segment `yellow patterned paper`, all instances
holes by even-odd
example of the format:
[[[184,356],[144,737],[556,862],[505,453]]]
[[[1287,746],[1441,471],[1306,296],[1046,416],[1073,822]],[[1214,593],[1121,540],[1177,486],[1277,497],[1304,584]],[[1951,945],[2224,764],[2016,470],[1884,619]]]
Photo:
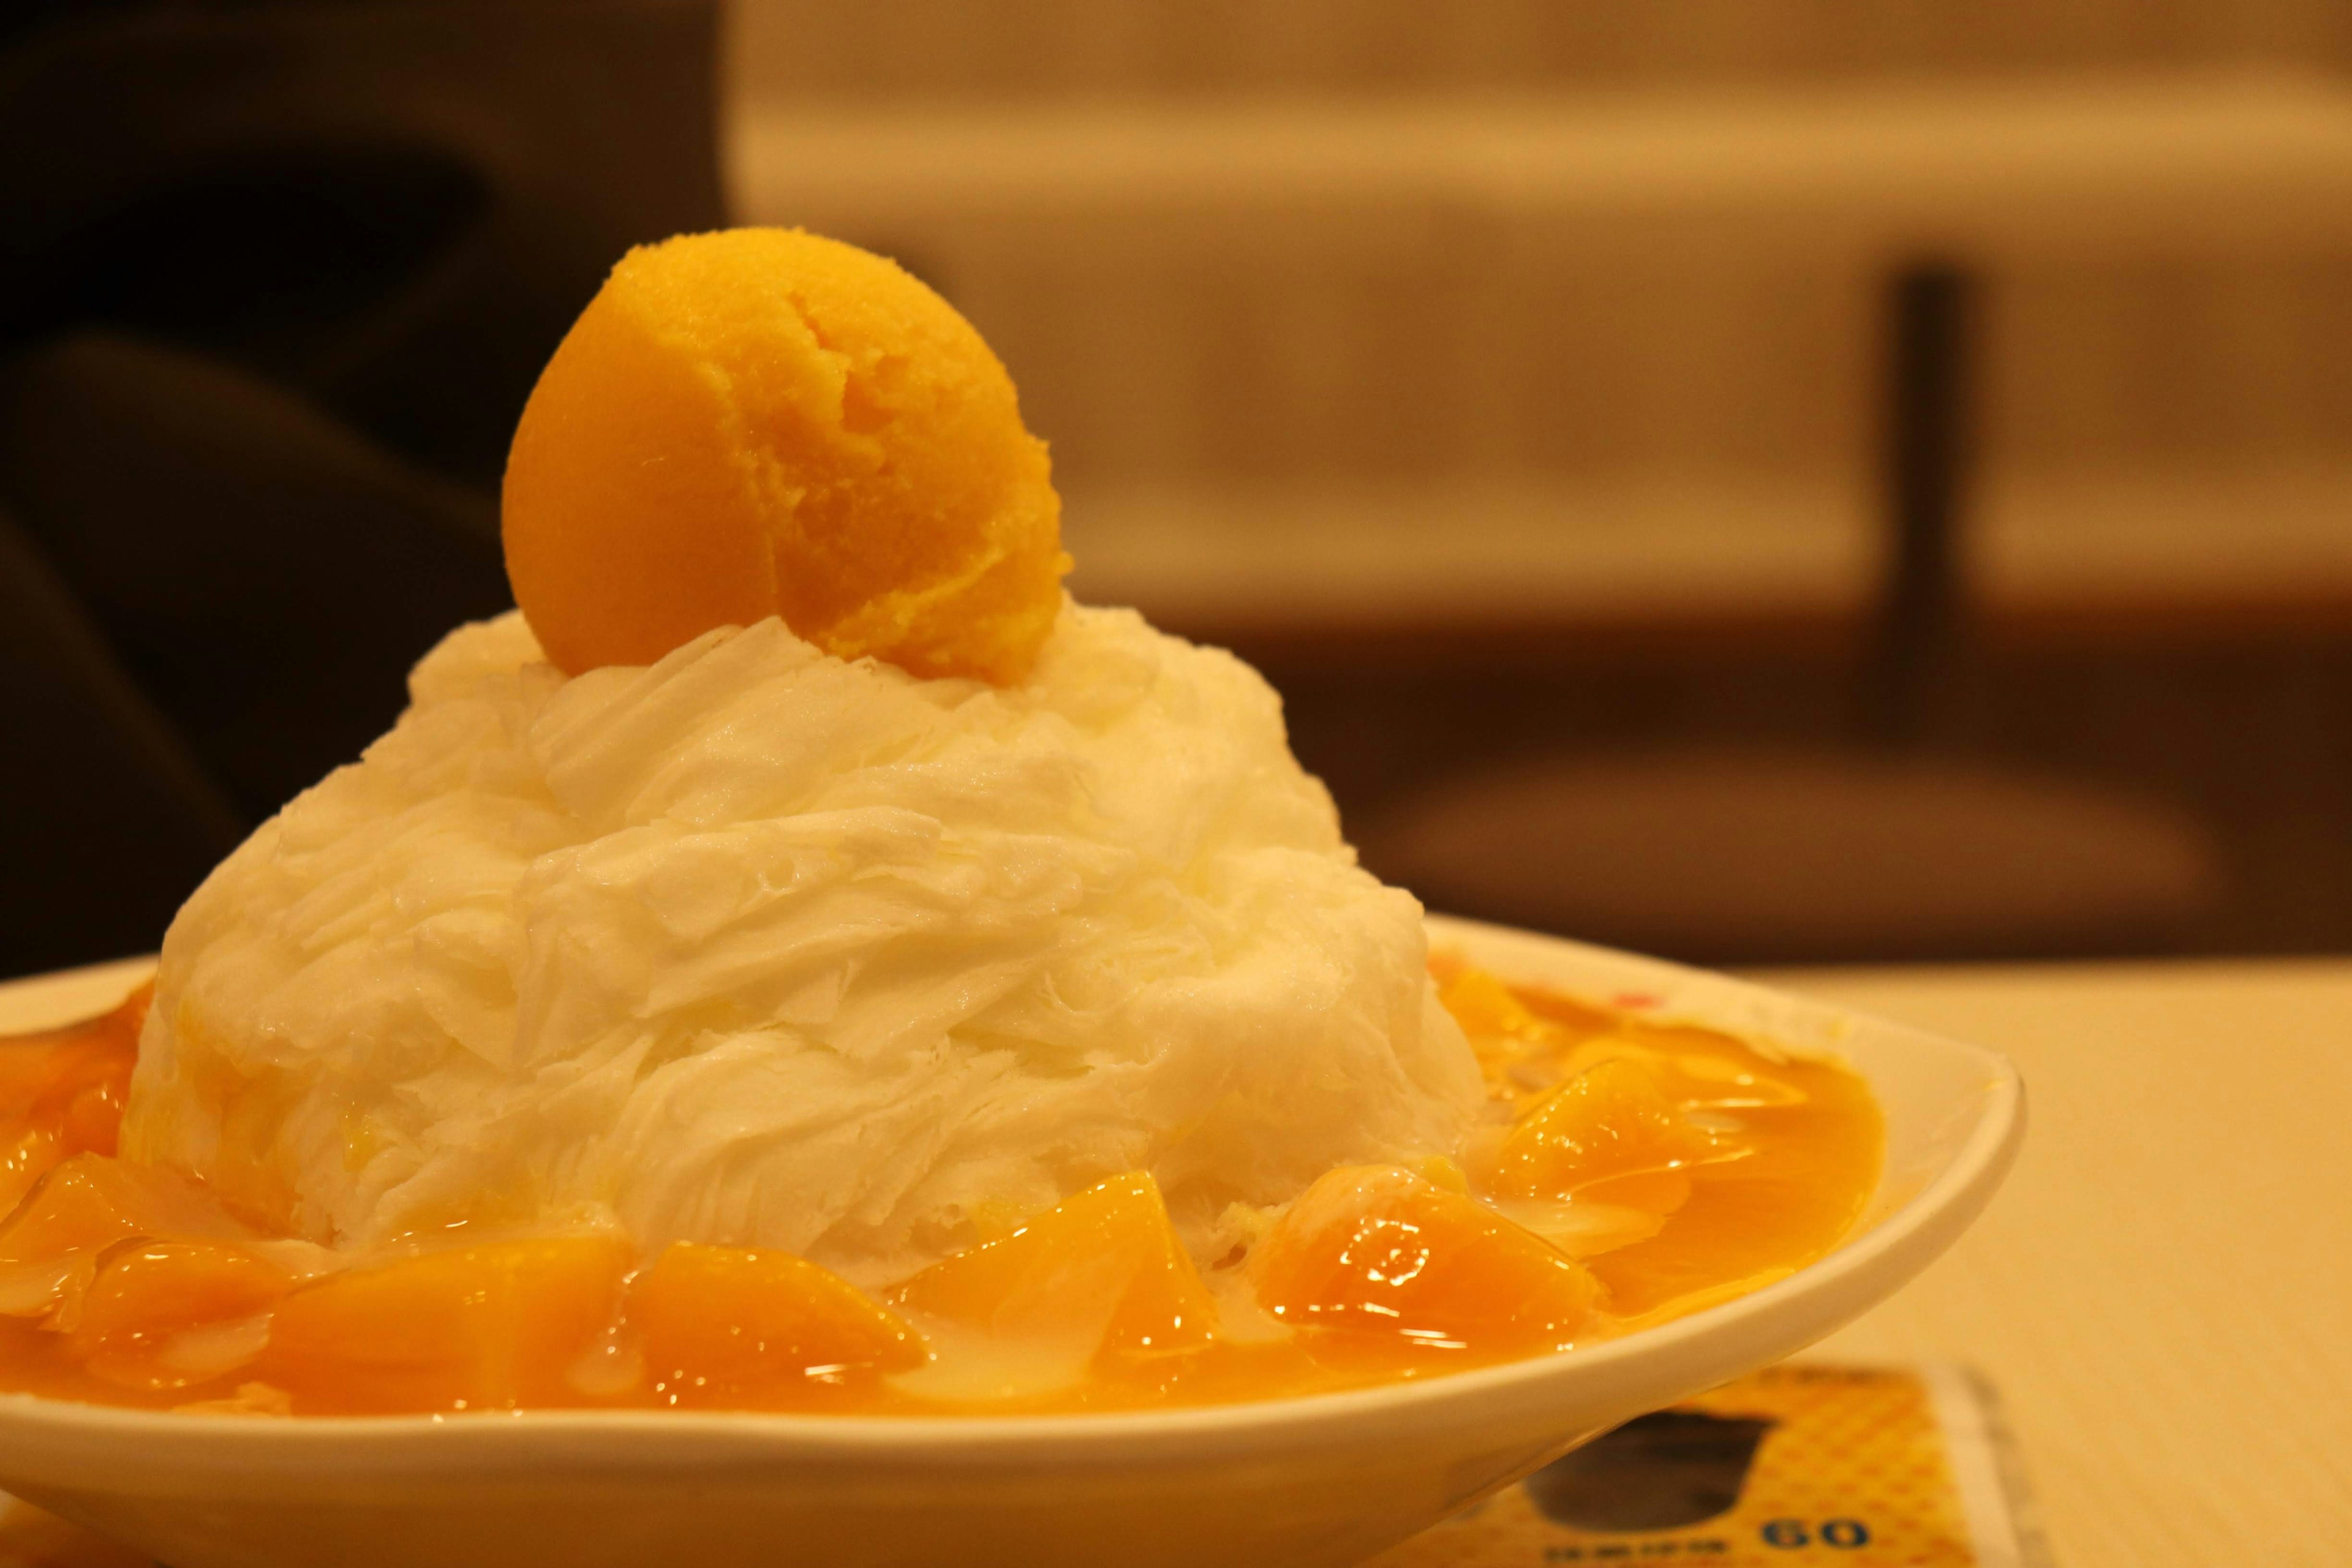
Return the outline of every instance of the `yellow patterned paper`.
[[[1757,1373],[1637,1424],[1376,1559],[1374,1568],[1512,1568],[1684,1563],[1737,1568],[1978,1568],[1993,1561],[1976,1549],[1928,1385],[1913,1372],[1791,1364]]]

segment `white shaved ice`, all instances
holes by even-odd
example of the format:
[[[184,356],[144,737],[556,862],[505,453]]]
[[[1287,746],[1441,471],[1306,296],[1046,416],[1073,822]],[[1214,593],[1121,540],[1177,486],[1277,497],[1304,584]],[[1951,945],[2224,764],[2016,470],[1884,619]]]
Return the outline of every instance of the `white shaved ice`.
[[[1196,1257],[1223,1250],[1229,1205],[1286,1203],[1328,1167],[1456,1150],[1481,1098],[1476,1063],[1428,984],[1420,906],[1356,867],[1327,794],[1290,756],[1275,693],[1243,662],[1155,632],[1133,613],[1067,606],[1030,681],[1005,690],[824,656],[774,621],[708,634],[649,668],[604,668],[568,680],[544,661],[519,614],[457,630],[420,664],[397,727],[262,827],[198,889],[171,928],[125,1125],[125,1152],[182,1165],[316,1241],[355,1247],[452,1221],[531,1226],[608,1215],[649,1247],[677,1238],[786,1248],[874,1286],[971,1242],[974,1213],[1024,1214],[1124,1169],[1151,1170]]]

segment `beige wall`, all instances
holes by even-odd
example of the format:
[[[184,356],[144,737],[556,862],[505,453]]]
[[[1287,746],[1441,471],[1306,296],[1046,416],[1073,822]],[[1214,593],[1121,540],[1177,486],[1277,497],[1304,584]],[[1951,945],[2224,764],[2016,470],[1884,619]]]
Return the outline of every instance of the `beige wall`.
[[[781,95],[1116,95],[1265,90],[1335,92],[1803,79],[1893,72],[2055,70],[2259,61],[2342,61],[2352,46],[2352,11],[2328,0],[737,0],[740,79],[751,90]]]
[[[1072,493],[1396,485],[1437,493],[1506,485],[1612,495],[1698,482],[1709,498],[1755,487],[1798,501],[1759,507],[1756,528],[1811,532],[1790,549],[1841,574],[1867,560],[1880,283],[1866,264],[1703,245],[1610,258],[1530,225],[1450,225],[1439,215],[1310,215],[1220,228],[1148,211],[1052,225],[912,212],[854,238],[898,253],[951,295],[1001,349]],[[2265,64],[2338,75],[2352,53],[2352,5],[2294,0],[2125,5],[2107,0],[1839,0],[1838,4],[1497,0],[1457,4],[1189,3],[738,0],[730,67],[736,116],[1090,100],[1153,106],[1244,94],[1318,102],[1353,94],[1664,92],[1672,102],[1702,102],[1710,84],[1802,92],[1805,83],[2021,74],[2058,81]],[[1979,542],[1993,582],[2126,580],[2143,535],[2170,530],[2158,559],[2175,591],[2256,579],[2299,589],[2331,573],[2352,592],[2352,252],[2338,245],[2232,249],[2226,237],[2201,260],[2126,255],[2010,265],[1989,273],[1982,340],[1984,503]],[[2245,521],[2272,555],[2248,580],[2214,567]]]

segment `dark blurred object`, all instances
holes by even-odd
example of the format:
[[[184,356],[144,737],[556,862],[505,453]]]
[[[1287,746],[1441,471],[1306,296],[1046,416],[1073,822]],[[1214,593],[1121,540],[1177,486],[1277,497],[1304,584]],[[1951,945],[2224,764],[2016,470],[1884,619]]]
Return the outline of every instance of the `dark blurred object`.
[[[1689,1527],[1728,1511],[1737,1505],[1759,1444],[1774,1426],[1772,1420],[1716,1416],[1697,1411],[1667,1410],[1635,1418],[1534,1473],[1523,1484],[1531,1500],[1549,1520],[1575,1528],[1609,1531],[1659,1531]]]
[[[495,479],[524,396],[562,332],[627,246],[722,221],[715,146],[715,5],[709,0],[468,0],[452,4],[164,4],[61,8],[8,42],[0,85],[0,343],[21,344],[90,323],[110,325],[222,355],[301,392],[426,466],[486,482]]]
[[[2222,875],[2209,840],[2181,812],[2056,777],[1906,758],[1729,748],[1496,766],[1442,784],[1418,798],[1396,836],[1381,840],[1383,868],[1405,867],[1442,906],[1692,958],[1755,963],[1852,957],[1913,960],[2126,953],[2173,947],[2213,901]]]
[[[1702,963],[1772,963],[2075,956],[2177,951],[2188,946],[2224,897],[2223,857],[2200,824],[2176,805],[2108,785],[1988,766],[1954,743],[1970,673],[1958,564],[1971,451],[1970,278],[1948,262],[1900,268],[1888,281],[1886,319],[1884,579],[1855,742],[1814,752],[1695,746],[1631,757],[1559,756],[1444,779],[1372,821],[1367,847],[1376,867],[1446,910],[1515,921]]]
[[[76,593],[98,633],[244,820],[254,822],[368,743],[402,703],[405,666],[456,624],[506,608],[495,506],[478,492],[420,474],[268,382],[198,357],[102,335],[83,335],[21,357],[0,381],[0,482],[37,547]]]
[[[1870,720],[1881,741],[1915,743],[1935,731],[1953,700],[1960,647],[1962,604],[1958,533],[1975,428],[1970,414],[1973,371],[1967,350],[1977,290],[1964,270],[1948,262],[1924,262],[1899,269],[1889,284],[1884,469],[1886,529]]]
[[[241,836],[245,822],[121,665],[77,598],[14,521],[0,514],[0,707],[5,818],[0,832],[0,952],[9,972],[50,967],[135,950],[160,931],[183,896]]]
[[[9,703],[0,800],[0,974],[151,948],[176,903],[250,826],[389,725],[411,663],[453,625],[506,606],[492,490],[521,402],[562,333],[626,246],[721,222],[715,146],[715,6],[707,0],[352,4],[37,5],[0,20],[0,700]]]
[[[401,705],[405,667],[452,624],[498,612],[507,603],[492,505],[478,493],[422,476],[294,397],[240,370],[136,342],[85,334],[21,356],[0,374],[0,489],[14,512],[0,581],[14,607],[0,662],[9,738],[0,823],[0,957],[15,971],[47,967],[152,947],[178,901],[256,820],[367,743]]]

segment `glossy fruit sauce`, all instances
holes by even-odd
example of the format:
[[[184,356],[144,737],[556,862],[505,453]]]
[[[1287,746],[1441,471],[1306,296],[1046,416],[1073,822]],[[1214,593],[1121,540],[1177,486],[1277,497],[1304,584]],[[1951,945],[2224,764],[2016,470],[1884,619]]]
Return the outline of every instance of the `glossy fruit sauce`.
[[[1821,1257],[1853,1226],[1876,1184],[1881,1117],[1860,1079],[1834,1062],[1790,1058],[1707,1030],[1642,1022],[1639,998],[1616,1010],[1506,986],[1485,973],[1440,960],[1441,993],[1479,1051],[1495,1119],[1462,1160],[1333,1170],[1244,1245],[1202,1270],[1181,1246],[1148,1173],[1116,1175],[872,1297],[803,1258],[768,1249],[677,1244],[645,1257],[619,1234],[435,1235],[356,1258],[252,1228],[186,1176],[115,1159],[114,1136],[147,996],[77,1027],[0,1041],[0,1196],[13,1211],[0,1228],[0,1388],[130,1406],[307,1415],[593,1406],[992,1414],[1205,1404],[1316,1392],[1459,1370],[1617,1335],[1752,1289]]]

